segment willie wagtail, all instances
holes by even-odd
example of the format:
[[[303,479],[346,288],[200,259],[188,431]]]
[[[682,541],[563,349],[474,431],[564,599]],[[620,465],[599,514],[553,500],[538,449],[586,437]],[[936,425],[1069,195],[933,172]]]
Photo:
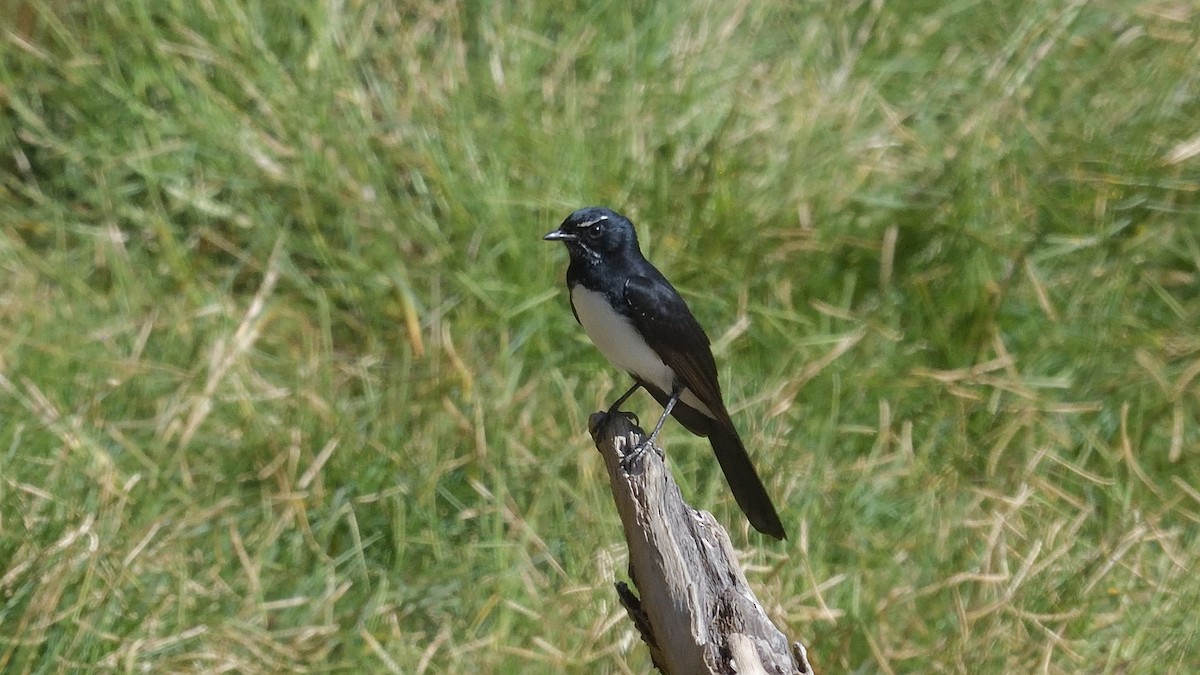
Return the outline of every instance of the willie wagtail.
[[[566,277],[573,313],[599,351],[615,366],[628,372],[636,383],[608,409],[612,415],[628,397],[644,386],[665,409],[646,443],[653,442],[669,413],[695,435],[708,437],[737,502],[757,530],[782,540],[786,537],[781,521],[740,439],[722,398],[708,337],[676,290],[640,251],[633,225],[629,219],[607,208],[587,207],[573,213],[543,239],[564,242],[571,257]]]

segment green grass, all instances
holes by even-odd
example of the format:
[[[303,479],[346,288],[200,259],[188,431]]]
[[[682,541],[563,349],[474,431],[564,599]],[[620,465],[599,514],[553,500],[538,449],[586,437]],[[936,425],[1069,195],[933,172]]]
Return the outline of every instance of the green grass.
[[[284,3],[6,0],[0,44],[0,671],[44,673],[92,666],[103,672],[645,672],[650,660],[616,601],[611,582],[624,578],[623,542],[585,419],[625,387],[571,321],[562,284],[565,253],[539,238],[578,205],[608,204],[633,216],[649,255],[682,289],[715,342],[728,398],[793,536],[782,545],[748,532],[703,442],[668,424],[664,441],[688,498],[730,526],[769,614],[806,645],[819,672],[1198,672],[1200,597],[1200,96],[1200,14],[1187,2],[661,3],[631,13],[612,3]],[[658,411],[644,395],[632,404],[646,419]]]

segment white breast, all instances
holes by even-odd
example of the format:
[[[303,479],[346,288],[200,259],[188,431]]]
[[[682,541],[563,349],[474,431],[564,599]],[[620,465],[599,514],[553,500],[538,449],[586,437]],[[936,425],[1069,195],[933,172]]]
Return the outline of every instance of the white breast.
[[[572,304],[581,324],[591,340],[603,355],[615,366],[657,387],[668,394],[673,390],[676,375],[649,346],[637,331],[631,320],[615,311],[602,293],[592,291],[581,285],[576,285],[571,292]],[[685,390],[681,397],[682,401],[711,417],[716,416],[689,391]]]

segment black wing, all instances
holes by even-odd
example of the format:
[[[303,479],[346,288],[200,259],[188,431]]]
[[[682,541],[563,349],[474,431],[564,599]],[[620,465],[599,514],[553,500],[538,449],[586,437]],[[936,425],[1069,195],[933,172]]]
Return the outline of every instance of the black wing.
[[[636,327],[667,366],[671,368],[682,384],[718,417],[713,421],[702,412],[680,402],[673,411],[673,416],[694,433],[708,437],[738,504],[756,529],[775,538],[785,539],[786,535],[777,512],[736,431],[723,402],[708,338],[680,296],[659,273],[656,277],[634,276],[625,283],[624,296]],[[668,404],[669,392],[658,391],[655,385],[640,381],[662,406]]]
[[[718,417],[721,424],[732,427],[720,390],[715,362],[711,352],[709,339],[690,311],[683,299],[664,277],[653,278],[640,275],[629,277],[624,286],[624,297],[636,328],[668,367],[672,369],[682,384]]]

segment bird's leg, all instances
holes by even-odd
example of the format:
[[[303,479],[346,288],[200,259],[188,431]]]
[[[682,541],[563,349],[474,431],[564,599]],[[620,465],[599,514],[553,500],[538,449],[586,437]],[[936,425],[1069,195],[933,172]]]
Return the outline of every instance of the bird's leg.
[[[650,435],[638,445],[638,449],[645,448],[653,443],[665,421],[680,398],[684,387],[677,383],[674,388],[661,416]]]
[[[619,410],[620,406],[642,386],[640,382],[635,382],[633,386],[621,396],[611,405],[605,415],[610,416],[622,411]],[[632,417],[635,425],[640,426],[640,421],[636,415],[632,413],[625,413]]]

